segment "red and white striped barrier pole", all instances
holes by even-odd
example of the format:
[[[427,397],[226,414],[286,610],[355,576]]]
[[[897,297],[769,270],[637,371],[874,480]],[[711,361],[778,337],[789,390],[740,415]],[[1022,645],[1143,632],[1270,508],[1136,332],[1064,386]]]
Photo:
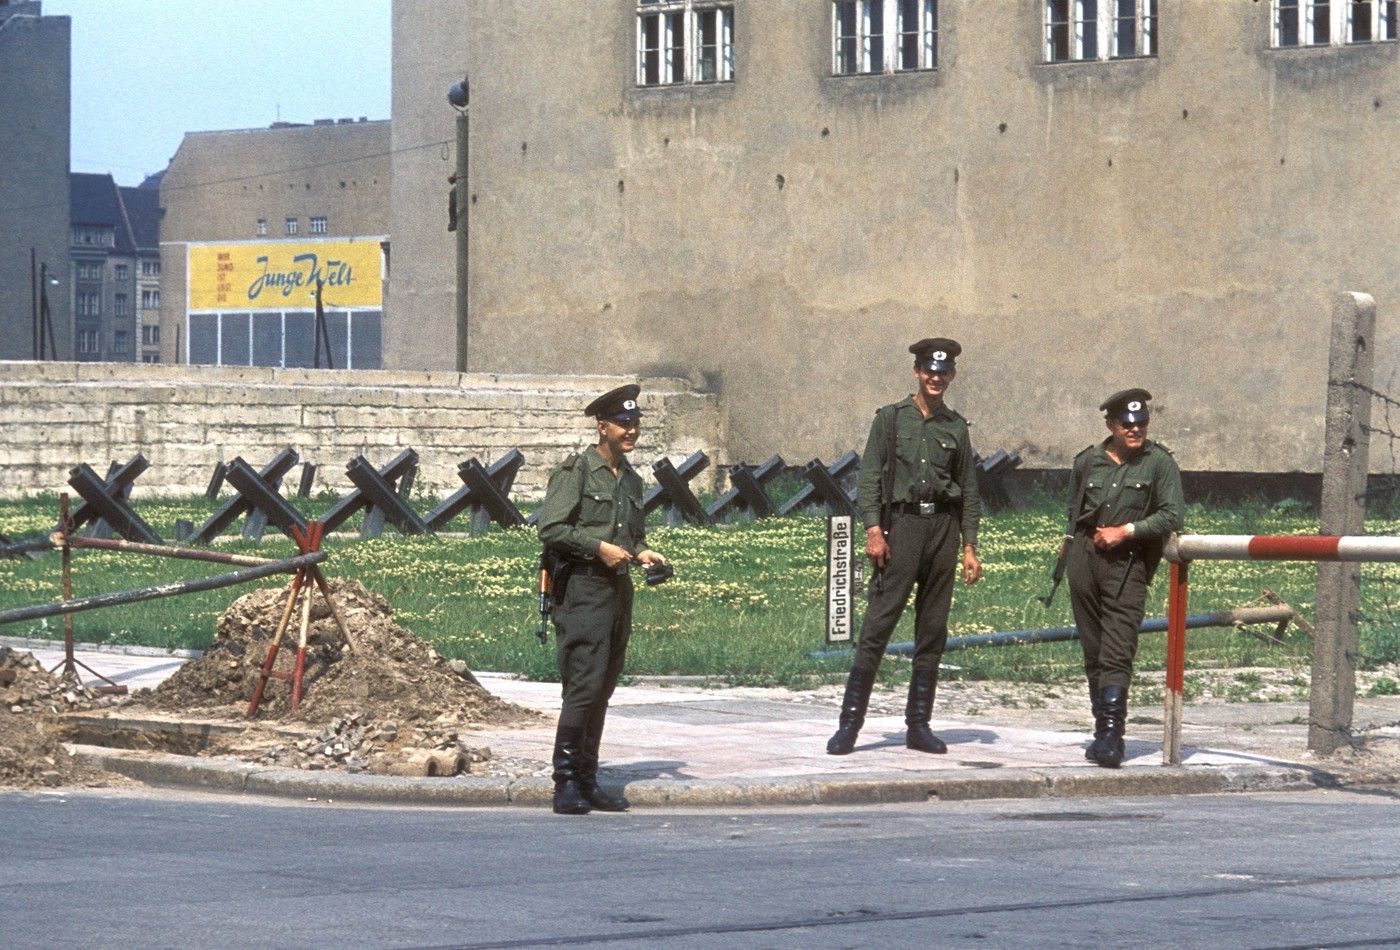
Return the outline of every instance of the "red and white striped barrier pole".
[[[1400,562],[1400,537],[1339,536],[1174,535],[1165,544],[1164,555],[1171,563],[1168,603],[1168,637],[1165,680],[1163,762],[1168,765],[1180,765],[1182,698],[1184,679],[1186,620],[1188,609],[1188,574],[1190,562],[1196,560],[1344,561],[1353,562]]]

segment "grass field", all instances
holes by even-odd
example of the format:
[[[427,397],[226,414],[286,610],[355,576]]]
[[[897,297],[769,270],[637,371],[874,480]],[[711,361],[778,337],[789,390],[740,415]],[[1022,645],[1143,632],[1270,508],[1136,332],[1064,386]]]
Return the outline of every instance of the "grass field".
[[[807,654],[823,647],[825,520],[792,517],[710,529],[649,527],[649,542],[676,564],[676,580],[654,589],[638,585],[629,673],[707,675],[728,683],[796,685],[844,677],[845,660],[816,661]],[[510,671],[537,678],[554,677],[553,655],[532,635],[538,624],[534,589],[538,547],[533,531],[494,531],[482,537],[400,538],[389,528],[382,540],[330,539],[327,574],[356,579],[390,599],[399,622],[476,669]],[[986,571],[981,584],[956,590],[951,635],[1071,625],[1067,591],[1046,611],[1035,598],[1045,592],[1063,517],[1060,505],[1049,499],[1033,509],[984,517],[980,548]],[[216,618],[243,589],[229,589],[74,615],[76,634],[81,641],[200,648],[212,639]],[[1268,588],[1311,617],[1316,569],[1312,564],[1216,562],[1197,565],[1192,574],[1192,613],[1246,605]],[[1078,677],[1081,666],[1076,642],[960,651],[948,655],[952,676],[1043,682]],[[74,553],[75,594],[81,596],[225,571],[221,566],[91,551]],[[1306,666],[1311,641],[1295,630],[1282,648],[1232,630],[1201,630],[1188,635],[1190,667]],[[1363,586],[1362,666],[1400,660],[1400,565],[1366,565]],[[1288,502],[1274,506],[1188,507],[1187,524],[1193,533],[1315,533],[1316,513],[1303,504]],[[59,558],[52,553],[40,561],[0,560],[0,609],[60,600]],[[0,530],[15,538],[43,532],[56,521],[57,498],[41,497],[0,504]],[[166,539],[178,518],[202,522],[215,507],[202,499],[137,499],[136,510]],[[259,545],[228,538],[219,547],[277,557],[295,553],[290,540],[271,534]],[[0,635],[61,637],[62,618],[0,628]],[[1165,635],[1145,634],[1140,645],[1139,669],[1161,669]],[[1149,595],[1148,616],[1165,614],[1166,565]],[[1374,517],[1367,525],[1372,534],[1400,533],[1400,519]],[[325,511],[336,499],[326,496],[297,502],[310,517]],[[907,661],[885,662],[881,676],[893,681],[908,677]],[[906,616],[894,640],[912,638],[911,616]]]

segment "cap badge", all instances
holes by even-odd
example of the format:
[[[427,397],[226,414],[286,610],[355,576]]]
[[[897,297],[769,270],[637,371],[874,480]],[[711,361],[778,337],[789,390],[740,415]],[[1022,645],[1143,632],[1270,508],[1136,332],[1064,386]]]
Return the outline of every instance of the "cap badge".
[[[947,352],[940,350],[932,353],[932,360],[941,362],[947,360]]]
[[[1134,400],[1127,403],[1127,409],[1131,412],[1137,412],[1142,410],[1143,406],[1142,402]]]
[[[626,411],[636,410],[637,404],[635,400],[627,399],[622,404],[622,409]]]

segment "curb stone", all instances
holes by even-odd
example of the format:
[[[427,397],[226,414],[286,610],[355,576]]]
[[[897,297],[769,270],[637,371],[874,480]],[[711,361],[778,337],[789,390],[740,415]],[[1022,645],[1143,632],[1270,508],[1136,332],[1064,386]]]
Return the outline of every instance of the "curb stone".
[[[776,807],[800,805],[849,805],[1040,798],[1124,797],[1305,790],[1367,783],[1308,767],[1233,765],[1109,771],[1075,766],[1061,769],[1005,770],[985,776],[933,771],[920,775],[818,776],[808,779],[771,779],[704,781],[642,780],[626,784],[624,792],[635,807]],[[252,765],[228,758],[206,758],[71,744],[69,748],[83,761],[157,787],[178,788],[268,796],[391,804],[549,807],[553,784],[546,778],[528,777],[514,780],[498,777],[420,778],[305,771]]]

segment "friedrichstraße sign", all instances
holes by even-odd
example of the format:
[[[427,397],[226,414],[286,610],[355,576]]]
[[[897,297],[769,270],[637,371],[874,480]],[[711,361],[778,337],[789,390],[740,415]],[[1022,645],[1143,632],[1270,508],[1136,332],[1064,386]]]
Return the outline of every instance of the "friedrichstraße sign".
[[[188,311],[287,310],[314,309],[317,282],[322,282],[323,306],[328,309],[363,308],[379,309],[382,305],[381,247],[379,238],[341,240],[196,244],[188,246]]]
[[[860,579],[854,543],[853,518],[849,515],[839,515],[828,518],[827,554],[826,640],[828,644],[850,642],[852,638],[856,596]]]

